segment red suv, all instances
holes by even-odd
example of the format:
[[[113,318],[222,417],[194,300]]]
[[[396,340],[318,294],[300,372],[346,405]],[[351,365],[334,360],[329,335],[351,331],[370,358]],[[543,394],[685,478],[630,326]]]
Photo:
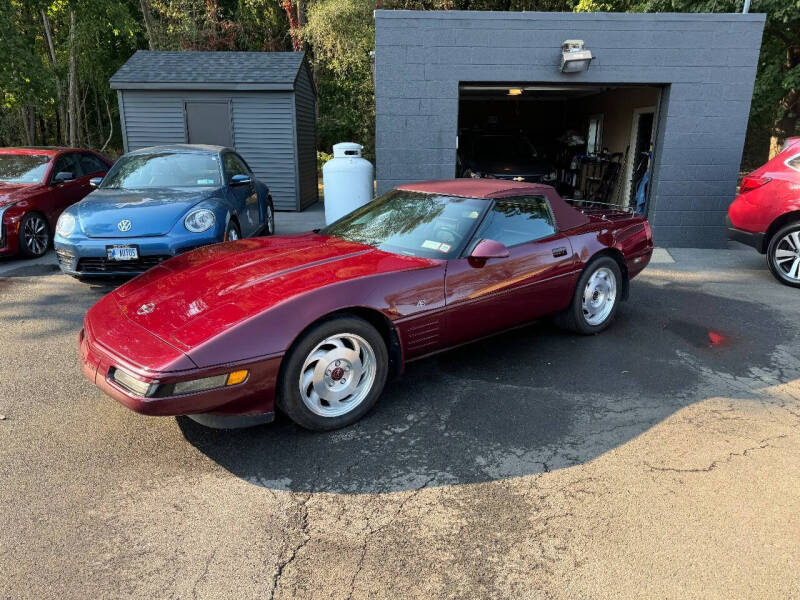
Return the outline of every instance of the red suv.
[[[769,267],[775,277],[784,284],[800,288],[800,137],[789,139],[781,153],[764,165],[743,178],[739,195],[728,209],[728,238],[753,246],[761,253],[766,253]]]
[[[0,148],[0,257],[19,253],[28,257],[42,256],[49,248],[57,219],[65,208],[86,196],[92,190],[89,181],[92,177],[103,177],[113,161],[93,151],[64,148]]]

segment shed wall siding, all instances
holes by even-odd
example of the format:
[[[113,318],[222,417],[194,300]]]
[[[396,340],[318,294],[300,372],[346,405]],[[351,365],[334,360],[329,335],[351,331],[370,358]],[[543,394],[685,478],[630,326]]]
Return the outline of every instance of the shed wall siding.
[[[310,77],[305,67],[301,67],[295,86],[295,102],[298,172],[299,198],[301,210],[318,201],[318,195],[316,145],[316,101]]]
[[[724,214],[735,193],[764,21],[764,15],[716,14],[523,13],[455,11],[376,11],[376,141],[378,193],[407,181],[454,177],[455,167],[459,82],[664,84],[655,157],[649,214],[657,244],[668,246],[720,247],[726,244]],[[583,39],[596,58],[586,73],[564,74],[559,72],[560,44],[566,39]]]
[[[294,95],[289,92],[233,96],[234,143],[237,149],[247,161],[258,177],[269,187],[276,210],[297,210],[296,163],[292,104]]]
[[[293,92],[181,92],[124,90],[122,94],[124,102],[121,117],[126,135],[126,149],[130,151],[145,147],[186,141],[184,102],[188,100],[231,100],[234,146],[252,168],[257,178],[264,182],[270,189],[276,210],[296,210],[297,206],[293,112]]]

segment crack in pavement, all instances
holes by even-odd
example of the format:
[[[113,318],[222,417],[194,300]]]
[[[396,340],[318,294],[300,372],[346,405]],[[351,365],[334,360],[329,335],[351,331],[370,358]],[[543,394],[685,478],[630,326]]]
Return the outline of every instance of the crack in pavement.
[[[308,503],[313,496],[313,492],[309,492],[304,499],[298,506],[300,513],[300,530],[302,537],[301,541],[294,547],[289,555],[286,559],[279,563],[273,576],[272,585],[269,596],[270,600],[274,598],[282,576],[284,571],[296,558],[298,554],[307,544],[311,538],[310,534],[308,530],[309,525],[308,520]]]
[[[721,464],[725,464],[729,463],[736,457],[744,457],[748,456],[750,452],[773,447],[769,442],[777,439],[786,438],[787,434],[783,434],[774,437],[766,438],[760,441],[759,445],[747,448],[741,452],[731,452],[723,459],[714,460],[706,467],[685,468],[658,466],[647,463],[643,463],[650,471],[685,473],[705,473],[713,471]]]
[[[370,538],[374,535],[390,526],[397,518],[402,511],[406,504],[416,497],[419,493],[435,480],[435,476],[431,476],[419,487],[414,490],[409,496],[400,502],[395,512],[387,522],[373,529],[369,529],[364,537],[359,560],[351,580],[347,599],[352,600],[355,588],[355,583],[363,568],[363,564],[365,559]],[[367,526],[365,529],[369,526],[369,518],[367,518]]]
[[[218,544],[211,553],[207,559],[202,572],[195,581],[193,586],[192,595],[194,599],[198,599],[198,588],[201,582],[207,575],[214,558],[221,544]]]

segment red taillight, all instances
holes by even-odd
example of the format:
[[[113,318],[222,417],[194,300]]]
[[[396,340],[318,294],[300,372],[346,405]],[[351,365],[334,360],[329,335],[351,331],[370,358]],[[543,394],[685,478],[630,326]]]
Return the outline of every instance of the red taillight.
[[[764,177],[748,175],[743,178],[740,189],[740,193],[748,192],[758,188],[768,183],[772,179],[768,177]]]

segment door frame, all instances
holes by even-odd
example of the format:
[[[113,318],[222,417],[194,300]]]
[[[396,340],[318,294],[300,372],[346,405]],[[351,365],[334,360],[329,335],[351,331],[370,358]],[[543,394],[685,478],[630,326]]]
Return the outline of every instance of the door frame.
[[[629,138],[628,154],[626,162],[625,175],[625,185],[623,198],[627,204],[630,200],[632,178],[635,159],[636,141],[638,136],[639,124],[639,119],[641,115],[653,113],[653,125],[651,129],[650,143],[653,147],[656,135],[658,106],[650,106],[635,108],[633,109],[630,139]],[[651,164],[652,166],[653,157],[651,157]]]

